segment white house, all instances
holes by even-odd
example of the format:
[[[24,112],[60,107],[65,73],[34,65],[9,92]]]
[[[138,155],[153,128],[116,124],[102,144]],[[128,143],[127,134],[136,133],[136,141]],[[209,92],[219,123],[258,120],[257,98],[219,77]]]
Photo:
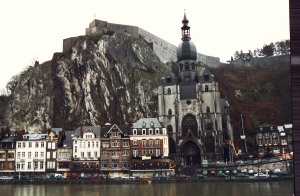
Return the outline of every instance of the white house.
[[[76,131],[74,131],[78,133],[73,136],[73,159],[76,160],[98,160],[100,157],[100,138],[98,134],[100,134],[100,127],[98,127],[99,131],[93,130],[96,128],[94,127],[81,127],[79,133]],[[97,136],[96,132],[98,132]]]
[[[23,135],[23,141],[17,141],[16,144],[16,172],[31,172],[34,174],[41,173],[45,173],[46,169],[46,152],[47,138],[47,134],[27,134]]]

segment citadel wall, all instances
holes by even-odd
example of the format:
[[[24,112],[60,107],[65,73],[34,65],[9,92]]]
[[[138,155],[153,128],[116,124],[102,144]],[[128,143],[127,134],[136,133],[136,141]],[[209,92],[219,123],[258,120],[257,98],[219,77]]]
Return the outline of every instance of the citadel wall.
[[[290,55],[288,54],[286,55],[275,56],[267,57],[254,57],[252,58],[245,62],[243,59],[239,59],[231,61],[230,64],[237,66],[241,66],[244,65],[248,66],[252,65],[265,66],[271,65],[273,66],[282,65],[286,65],[290,64]]]
[[[177,60],[177,56],[176,51],[177,47],[158,37],[141,28],[134,26],[118,24],[108,23],[108,22],[95,19],[95,20],[90,23],[88,28],[86,28],[86,35],[91,36],[99,35],[100,34],[104,31],[108,29],[121,33],[128,33],[134,36],[140,36],[150,43],[154,52],[155,52],[162,62],[169,62],[173,61],[176,62]],[[212,67],[218,67],[220,64],[220,59],[217,57],[209,56],[199,53],[198,54],[198,59],[197,61]]]

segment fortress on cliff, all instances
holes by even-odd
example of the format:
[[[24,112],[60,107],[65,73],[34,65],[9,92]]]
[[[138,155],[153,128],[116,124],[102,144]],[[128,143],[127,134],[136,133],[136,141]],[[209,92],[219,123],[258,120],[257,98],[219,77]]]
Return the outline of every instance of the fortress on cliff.
[[[170,62],[177,62],[176,49],[177,47],[149,32],[139,27],[135,26],[119,24],[109,23],[106,21],[95,19],[88,25],[90,26],[86,30],[85,36],[96,36],[108,31],[109,30],[115,32],[122,33],[126,33],[137,37],[141,37],[147,41],[150,45],[155,53],[160,59],[163,63]],[[263,57],[255,57],[250,59],[252,60],[239,59],[231,61],[229,64],[237,66],[241,66],[246,65],[246,66],[255,65],[259,65],[263,66],[270,65],[275,65],[290,64],[290,55],[279,55],[281,56]],[[221,65],[221,64],[228,65],[227,63],[221,63],[220,58],[197,53],[197,61],[204,65],[208,65],[210,67],[217,67]],[[63,40],[63,53],[69,50],[73,45],[76,40],[80,39],[81,35],[77,37],[73,37],[67,38]]]
[[[146,40],[151,46],[153,50],[163,63],[175,61],[173,62],[177,62],[176,49],[177,47],[158,37],[141,28],[135,26],[109,23],[105,21],[95,19],[90,23],[88,28],[86,28],[86,36],[95,36],[99,35],[108,30],[115,32],[121,33],[125,33],[129,34],[133,36],[139,37],[139,36]],[[218,67],[220,64],[220,59],[217,57],[208,56],[203,54],[198,53],[197,56],[198,62],[200,62],[211,67]],[[66,52],[79,37],[72,37],[70,38],[64,39],[63,44],[63,52]]]

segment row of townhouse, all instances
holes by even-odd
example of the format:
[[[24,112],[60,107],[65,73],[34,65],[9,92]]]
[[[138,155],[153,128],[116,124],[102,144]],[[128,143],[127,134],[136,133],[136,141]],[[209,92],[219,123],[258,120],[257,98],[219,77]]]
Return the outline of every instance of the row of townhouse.
[[[264,158],[262,157],[274,156],[272,155],[279,156],[288,157],[292,154],[293,150],[293,143],[292,139],[293,134],[292,129],[292,124],[285,124],[282,126],[275,126],[267,123],[263,123],[265,124],[259,125],[255,135],[255,142],[257,150],[258,156],[259,157]]]
[[[107,123],[104,127],[86,126],[79,127],[74,131],[64,131],[63,129],[55,128],[49,130],[47,134],[28,134],[16,132],[2,131],[7,133],[0,141],[0,172],[10,175],[48,175],[51,173],[58,172],[70,177],[76,177],[90,175],[97,176],[102,174],[117,177],[125,175],[130,175],[139,176],[143,174],[152,175],[160,175],[163,173],[170,175],[174,174],[174,169],[175,165],[173,160],[168,159],[169,149],[168,139],[166,130],[156,118],[142,118],[130,127],[127,125],[111,125]]]

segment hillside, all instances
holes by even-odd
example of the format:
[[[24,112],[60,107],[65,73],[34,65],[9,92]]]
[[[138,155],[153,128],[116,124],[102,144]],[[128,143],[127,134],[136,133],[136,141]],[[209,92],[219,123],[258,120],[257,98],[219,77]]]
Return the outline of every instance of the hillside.
[[[291,123],[292,119],[291,100],[291,88],[290,67],[289,65],[275,66],[251,66],[249,67],[241,66],[223,65],[218,68],[211,70],[215,75],[216,80],[219,82],[219,88],[222,97],[226,97],[231,105],[230,109],[231,117],[235,135],[238,139],[241,132],[241,113],[243,117],[244,127],[247,135],[251,135],[257,126],[266,123],[272,124],[276,126]]]
[[[139,118],[143,116],[154,116],[157,109],[157,101],[156,92],[160,79],[165,71],[165,67],[154,53],[148,43],[144,39],[120,33],[109,33],[111,34],[100,35],[96,37],[82,36],[77,38],[70,50],[63,53],[56,53],[51,61],[29,67],[26,71],[22,72],[13,89],[5,108],[4,123],[14,129],[22,129],[28,130],[33,132],[38,131],[45,131],[50,127],[63,127],[68,130],[72,130],[81,125],[100,125],[107,122],[119,124],[123,124],[130,118]]]

